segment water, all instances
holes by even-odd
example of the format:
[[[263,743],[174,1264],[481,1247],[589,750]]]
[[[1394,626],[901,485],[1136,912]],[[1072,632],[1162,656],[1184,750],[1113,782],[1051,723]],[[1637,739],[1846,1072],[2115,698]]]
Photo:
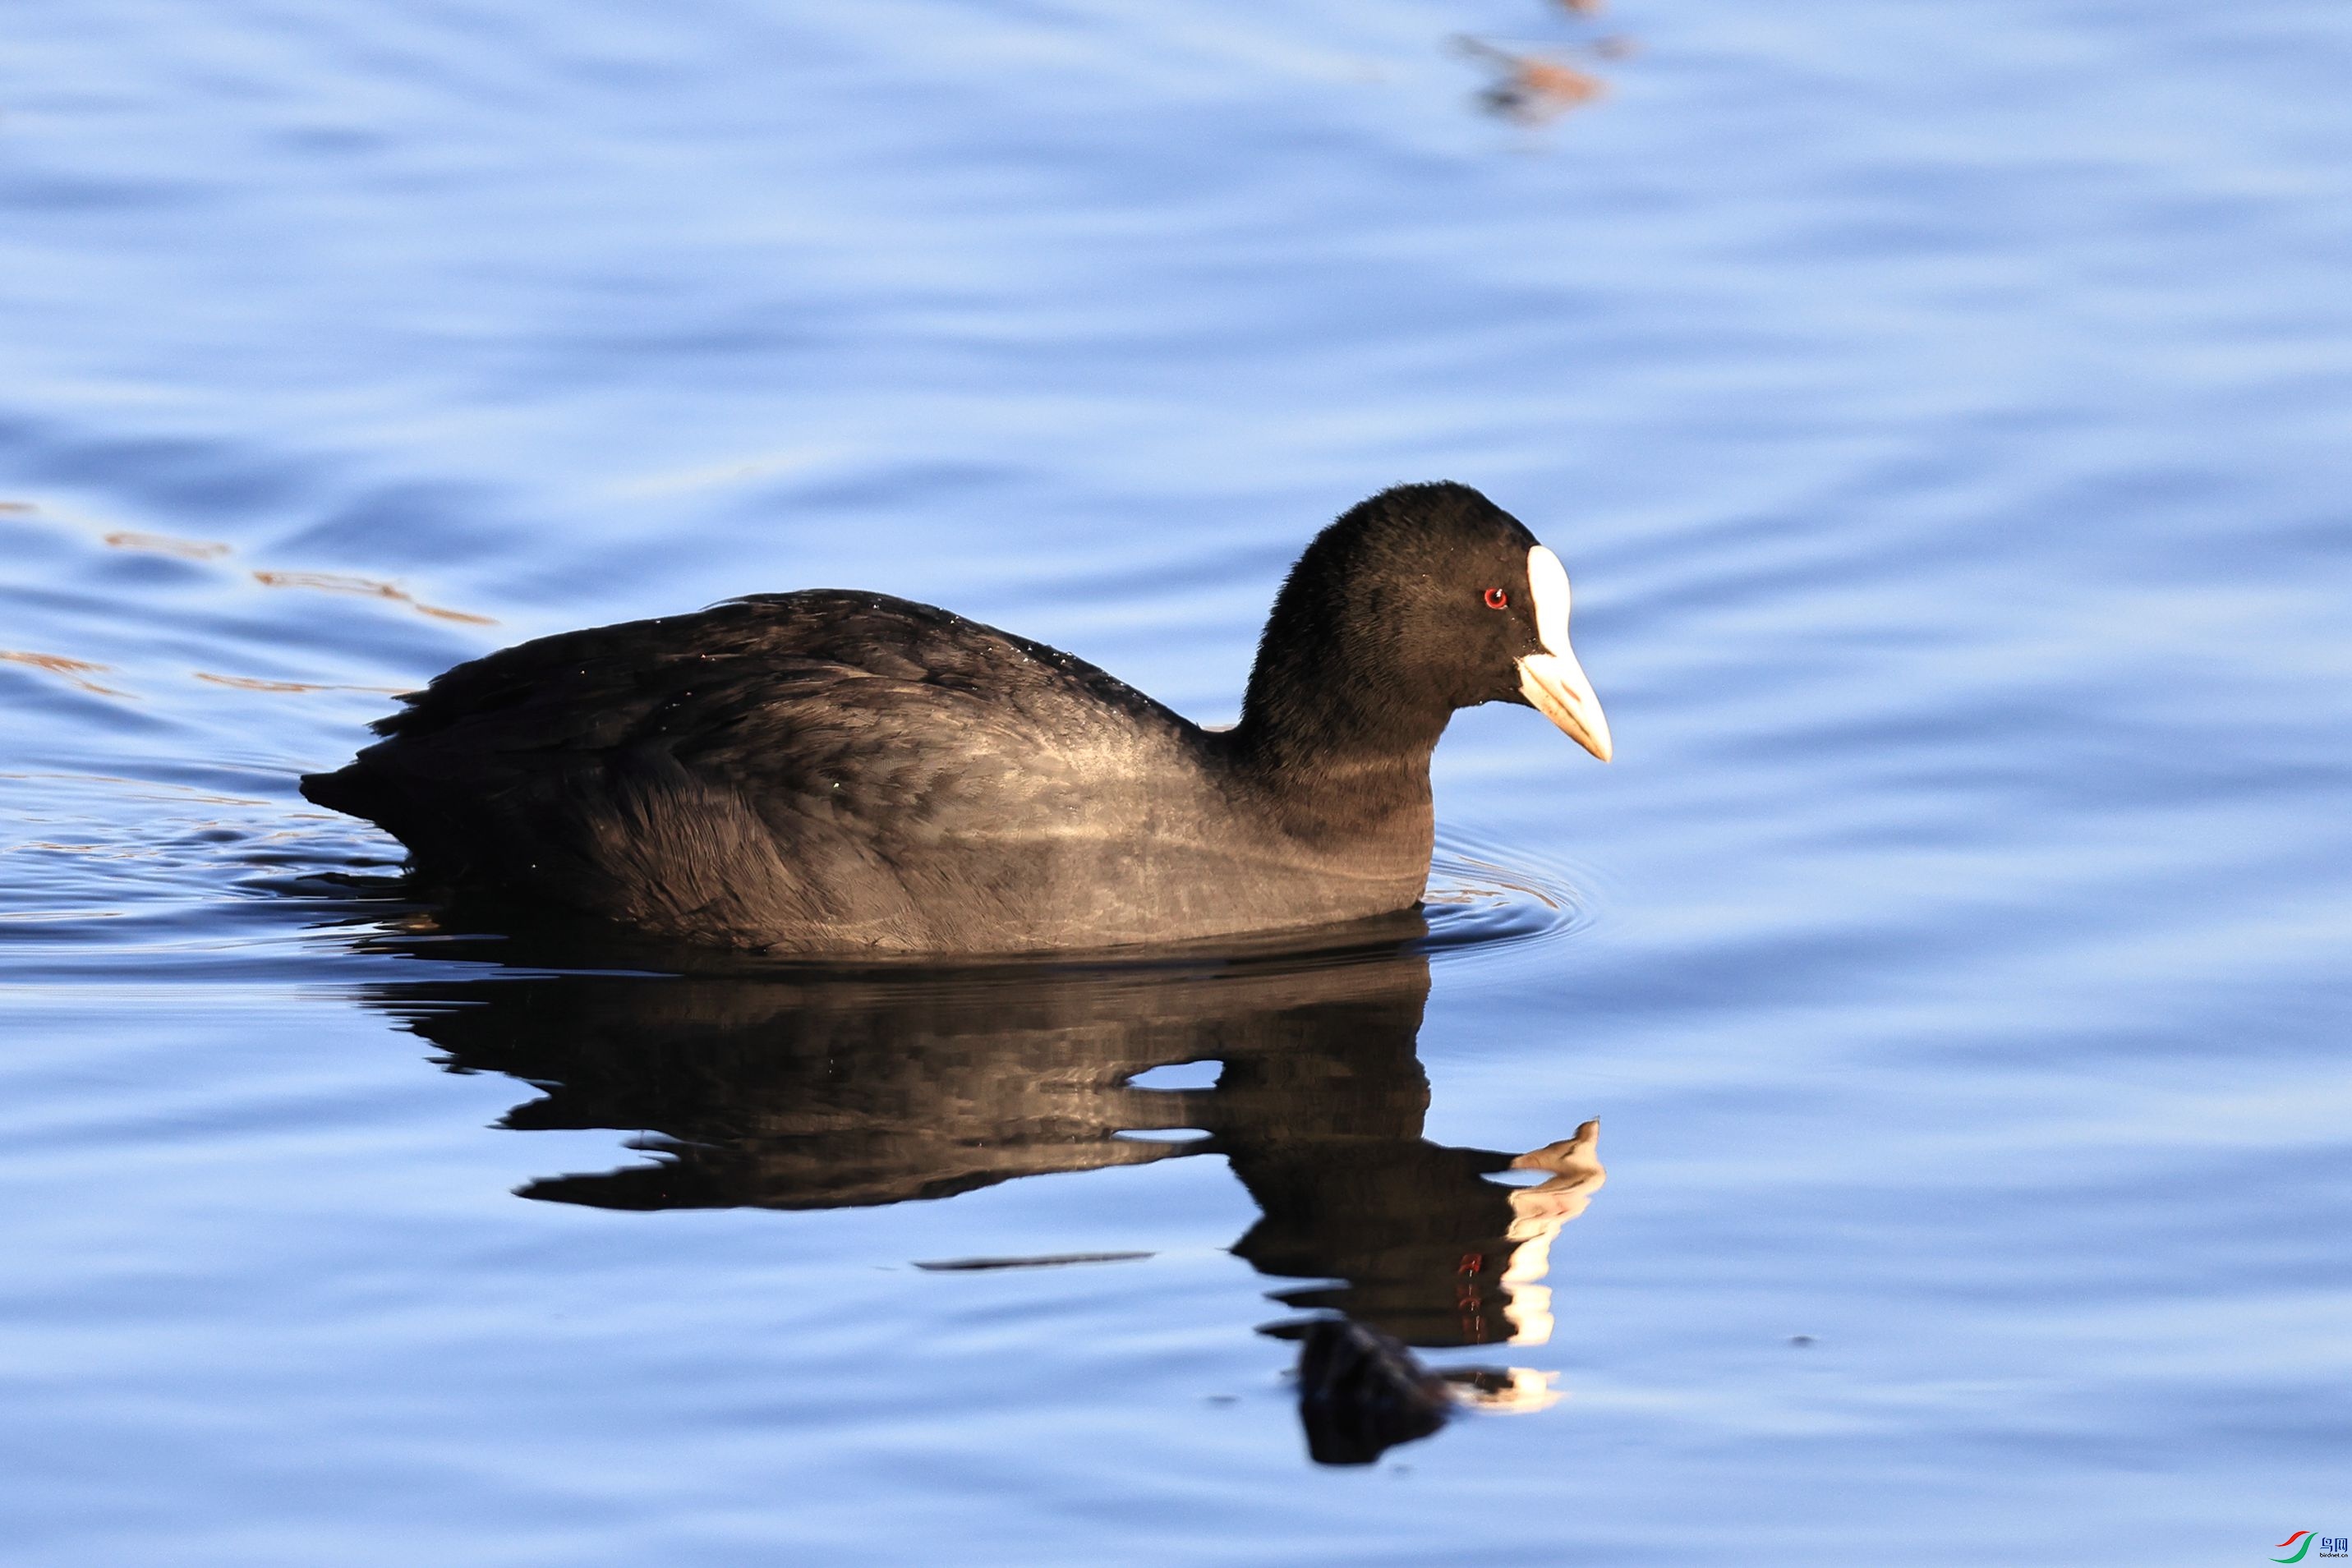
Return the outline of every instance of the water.
[[[1298,5],[755,7],[95,4],[19,15],[0,67],[0,1407],[11,1552],[40,1563],[1076,1561],[1423,1563],[1531,1552],[1587,1562],[2258,1563],[2294,1530],[2352,1534],[2352,1159],[2344,953],[2352,932],[2352,564],[2345,526],[2352,409],[2352,14],[2326,4],[1681,6],[1626,0],[1595,21],[1513,0]],[[343,760],[394,690],[521,636],[793,586],[868,586],[939,602],[1079,652],[1205,722],[1229,718],[1272,585],[1313,527],[1381,484],[1438,476],[1479,484],[1562,552],[1578,581],[1578,642],[1620,742],[1604,769],[1523,709],[1464,715],[1437,758],[1443,848],[1430,925],[1341,956],[961,976],[704,975],[449,935],[387,888],[389,841],[299,800],[294,776]],[[1508,1373],[1513,1396],[1361,1467],[1312,1463],[1287,1376],[1297,1323],[1339,1310],[1404,1334],[1434,1366]],[[1538,124],[1486,113],[1459,36],[1559,52],[1620,36],[1601,99]],[[1608,1181],[1499,1171],[1596,1118]]]

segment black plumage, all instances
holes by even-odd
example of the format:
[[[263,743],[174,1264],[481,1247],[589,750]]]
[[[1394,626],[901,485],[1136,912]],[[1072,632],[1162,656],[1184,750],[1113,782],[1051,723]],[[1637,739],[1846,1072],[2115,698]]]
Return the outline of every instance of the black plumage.
[[[696,613],[550,636],[451,669],[374,727],[383,737],[341,770],[302,779],[310,800],[378,822],[409,846],[415,873],[430,884],[598,915],[655,935],[806,955],[1008,953],[1186,940],[1355,918],[1410,907],[1423,892],[1432,841],[1428,758],[1453,710],[1493,699],[1552,705],[1526,672],[1565,657],[1565,577],[1548,644],[1541,549],[1523,526],[1468,487],[1439,485],[1393,488],[1356,507],[1314,539],[1284,584],[1262,640],[1237,727],[1207,732],[1081,659],[940,610],[875,593],[819,591],[740,599]],[[1594,704],[1589,724],[1554,717],[1602,756],[1609,746]]]

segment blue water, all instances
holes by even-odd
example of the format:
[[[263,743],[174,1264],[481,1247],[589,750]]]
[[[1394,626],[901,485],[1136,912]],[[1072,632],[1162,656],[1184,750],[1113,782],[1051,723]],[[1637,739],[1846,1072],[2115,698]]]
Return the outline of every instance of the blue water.
[[[0,1511],[14,1560],[47,1563],[847,1562],[1644,1563],[2260,1563],[2294,1530],[2352,1534],[2352,12],[2327,3],[1669,5],[1624,0],[1593,19],[1522,1],[776,6],[86,3],[19,8],[0,58]],[[870,586],[1067,646],[1206,722],[1230,719],[1272,587],[1313,528],[1381,485],[1443,476],[1482,486],[1561,552],[1577,581],[1577,643],[1619,741],[1604,769],[1524,709],[1466,713],[1441,747],[1431,932],[1349,955],[972,976],[702,975],[455,932],[389,883],[396,846],[298,799],[295,775],[343,761],[394,691],[520,637],[793,586]],[[1435,1367],[1496,1369],[1517,1392],[1360,1467],[1312,1461],[1288,1378],[1299,1322],[1342,1312],[1403,1335]],[[1573,62],[1606,91],[1558,116],[1494,114],[1457,35]],[[1492,1174],[1595,1119],[1606,1178]]]

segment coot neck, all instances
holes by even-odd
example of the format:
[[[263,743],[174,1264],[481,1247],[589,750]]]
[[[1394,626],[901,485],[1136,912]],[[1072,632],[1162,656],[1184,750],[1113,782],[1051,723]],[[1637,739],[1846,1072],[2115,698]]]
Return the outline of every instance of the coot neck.
[[[1416,841],[1425,864],[1431,807],[1429,763],[1454,706],[1410,678],[1394,676],[1360,647],[1312,643],[1262,648],[1244,697],[1243,716],[1228,737],[1237,770],[1257,789],[1293,833],[1313,840],[1400,838]]]

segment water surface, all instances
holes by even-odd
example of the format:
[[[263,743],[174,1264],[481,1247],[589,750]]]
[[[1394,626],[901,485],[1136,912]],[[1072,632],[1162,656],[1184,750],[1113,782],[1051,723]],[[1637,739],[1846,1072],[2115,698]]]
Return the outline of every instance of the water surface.
[[[41,1563],[1085,1561],[1423,1563],[1518,1552],[1590,1562],[2256,1563],[2294,1529],[2352,1533],[2347,939],[2352,939],[2352,16],[2331,5],[1616,5],[1597,19],[1508,3],[774,7],[100,4],[28,11],[0,59],[0,1439],[14,1550]],[[1310,530],[1381,485],[1444,476],[1480,486],[1562,553],[1577,580],[1577,641],[1620,741],[1603,769],[1524,709],[1465,714],[1438,753],[1442,855],[1427,919],[1339,951],[955,975],[711,972],[448,929],[388,883],[396,846],[299,800],[295,776],[341,762],[397,691],[519,637],[796,586],[866,586],[938,602],[1076,651],[1205,722],[1231,719],[1264,606]],[[1365,1466],[1315,1463],[1286,1380],[1302,1325],[1339,1313],[1386,1329],[1485,1391],[1485,1406]],[[1607,90],[1558,116],[1493,113],[1459,36],[1569,62]]]

